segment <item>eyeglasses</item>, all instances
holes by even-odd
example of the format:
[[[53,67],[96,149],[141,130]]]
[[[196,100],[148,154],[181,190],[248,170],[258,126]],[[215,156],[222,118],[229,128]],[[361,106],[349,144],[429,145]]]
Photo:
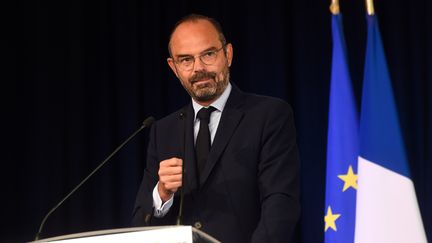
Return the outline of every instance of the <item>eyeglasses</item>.
[[[203,64],[208,65],[212,65],[216,62],[218,54],[218,52],[222,50],[224,47],[223,45],[221,48],[214,50],[210,50],[198,55],[194,56],[182,56],[178,58],[176,59],[178,60],[173,60],[181,70],[186,71],[190,71],[193,69],[196,58],[197,56]]]

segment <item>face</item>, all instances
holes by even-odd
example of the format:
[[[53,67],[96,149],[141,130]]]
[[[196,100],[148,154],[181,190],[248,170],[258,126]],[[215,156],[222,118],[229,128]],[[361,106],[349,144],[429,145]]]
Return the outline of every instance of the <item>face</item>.
[[[172,58],[168,58],[168,63],[171,68],[183,86],[192,98],[198,103],[205,106],[209,105],[221,95],[225,89],[229,81],[229,70],[232,60],[232,48],[231,44],[227,44],[225,53],[223,49],[219,50],[222,46],[218,33],[211,23],[206,20],[199,20],[192,22],[186,22],[179,25],[173,34],[170,43]],[[211,51],[216,51],[216,60],[211,65],[207,65],[202,62],[199,56],[206,55]],[[186,71],[180,67],[179,59],[180,60],[186,58],[196,58],[192,65],[191,70]]]

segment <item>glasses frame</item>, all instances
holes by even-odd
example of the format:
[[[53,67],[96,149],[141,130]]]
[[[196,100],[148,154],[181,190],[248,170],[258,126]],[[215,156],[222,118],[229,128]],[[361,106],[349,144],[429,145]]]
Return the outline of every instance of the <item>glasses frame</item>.
[[[218,53],[226,47],[226,45],[221,45],[223,46],[219,48],[214,50],[208,50],[203,52],[203,53],[192,56],[193,55],[185,55],[178,58],[188,58],[186,57],[193,58],[193,60],[191,66],[186,68],[181,66],[181,61],[177,60],[172,57],[171,56],[171,60],[175,63],[178,68],[184,71],[189,71],[193,70],[197,57],[201,62],[201,63],[207,66],[209,66],[213,65],[216,61],[218,57]],[[215,55],[215,60],[214,62],[209,64],[203,61],[203,58],[204,56],[209,54],[210,53],[214,53]]]

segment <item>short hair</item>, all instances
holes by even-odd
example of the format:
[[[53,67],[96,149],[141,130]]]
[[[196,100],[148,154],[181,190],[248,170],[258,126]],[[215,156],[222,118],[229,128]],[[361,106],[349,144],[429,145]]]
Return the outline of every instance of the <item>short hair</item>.
[[[178,21],[174,26],[170,34],[168,45],[168,48],[169,54],[172,58],[171,46],[171,42],[172,36],[175,31],[180,24],[187,22],[196,22],[199,20],[205,20],[210,22],[216,30],[218,32],[220,43],[221,41],[222,45],[225,53],[226,51],[225,47],[227,43],[226,39],[223,33],[222,28],[219,22],[213,18],[198,14],[190,14],[186,16],[185,16]]]

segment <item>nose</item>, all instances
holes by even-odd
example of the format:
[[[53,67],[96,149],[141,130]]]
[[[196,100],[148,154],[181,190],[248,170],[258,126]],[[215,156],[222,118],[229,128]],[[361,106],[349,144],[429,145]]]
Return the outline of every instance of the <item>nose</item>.
[[[198,56],[197,58],[195,58],[194,62],[194,66],[193,68],[194,72],[205,70],[205,65]]]

